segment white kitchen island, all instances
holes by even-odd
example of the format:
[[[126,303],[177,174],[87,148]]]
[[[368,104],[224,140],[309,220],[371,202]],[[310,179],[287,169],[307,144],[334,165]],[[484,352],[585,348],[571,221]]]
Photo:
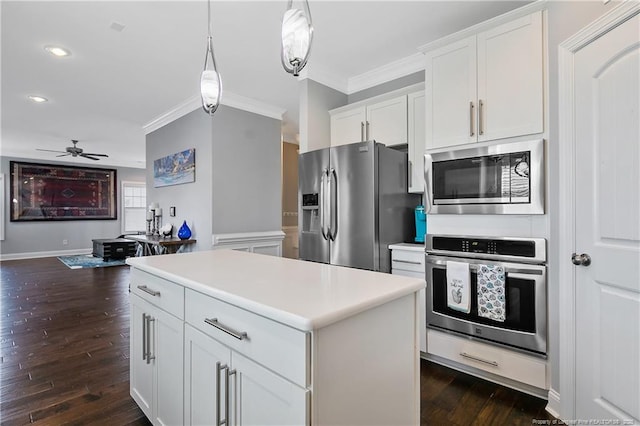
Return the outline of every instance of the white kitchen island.
[[[230,250],[215,250],[182,254],[126,259],[131,268],[131,324],[130,377],[131,395],[154,424],[223,425],[384,425],[419,424],[420,392],[417,292],[425,286],[423,280],[367,271]]]

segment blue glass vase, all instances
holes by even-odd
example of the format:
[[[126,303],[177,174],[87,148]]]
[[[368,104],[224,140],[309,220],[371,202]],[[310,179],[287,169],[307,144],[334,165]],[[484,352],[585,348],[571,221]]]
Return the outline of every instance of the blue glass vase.
[[[179,238],[184,240],[190,238],[192,234],[190,229],[187,224],[185,219],[182,225],[179,229],[177,235]]]

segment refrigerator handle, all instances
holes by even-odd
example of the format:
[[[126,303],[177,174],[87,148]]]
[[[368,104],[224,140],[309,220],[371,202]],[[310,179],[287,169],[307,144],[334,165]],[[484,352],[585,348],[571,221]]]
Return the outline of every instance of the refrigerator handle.
[[[329,178],[330,185],[330,204],[331,208],[330,221],[330,231],[329,236],[333,242],[335,241],[338,231],[338,227],[337,208],[338,198],[337,194],[338,190],[337,185],[338,187],[337,173],[336,175],[335,169],[331,168],[330,173],[333,177],[333,179]],[[333,183],[333,187],[331,187],[332,181]]]
[[[326,230],[326,216],[325,212],[326,208],[326,190],[328,171],[325,167],[322,172],[320,184],[320,192],[319,209],[320,219],[321,233],[324,239],[328,241],[328,230]]]

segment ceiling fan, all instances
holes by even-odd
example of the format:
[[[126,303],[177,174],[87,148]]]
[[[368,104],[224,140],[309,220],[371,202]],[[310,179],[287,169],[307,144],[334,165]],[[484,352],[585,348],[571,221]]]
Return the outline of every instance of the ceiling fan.
[[[77,147],[78,140],[71,140],[74,146],[66,147],[65,151],[60,151],[44,149],[36,149],[42,151],[62,153],[61,155],[57,155],[56,157],[61,157],[70,155],[73,157],[78,157],[78,156],[93,160],[99,160],[100,158],[95,157],[109,157],[105,154],[91,153],[85,153],[82,148]]]

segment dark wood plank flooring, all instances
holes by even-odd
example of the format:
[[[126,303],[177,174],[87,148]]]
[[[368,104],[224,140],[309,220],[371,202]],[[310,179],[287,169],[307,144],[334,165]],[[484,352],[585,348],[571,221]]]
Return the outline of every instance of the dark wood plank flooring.
[[[129,395],[129,345],[128,266],[70,270],[55,258],[43,258],[0,262],[0,424],[5,425],[23,425],[32,423],[46,425],[74,424],[137,425],[150,424]],[[553,419],[544,409],[546,401],[422,360],[421,367],[421,425],[531,425],[533,419]]]

